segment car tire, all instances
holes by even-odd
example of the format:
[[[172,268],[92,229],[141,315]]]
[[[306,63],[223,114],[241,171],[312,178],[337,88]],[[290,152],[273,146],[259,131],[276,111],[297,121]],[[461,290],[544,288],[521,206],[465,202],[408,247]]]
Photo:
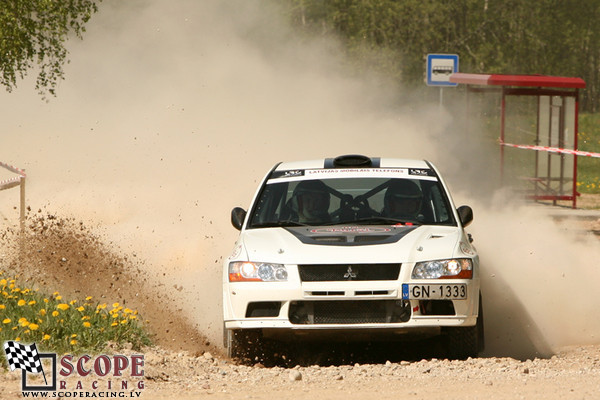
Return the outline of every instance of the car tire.
[[[239,359],[246,362],[252,362],[259,361],[263,358],[262,334],[260,330],[243,330],[238,329],[234,330],[225,330],[224,335],[228,357]]]
[[[447,354],[449,359],[456,359],[463,360],[472,357],[477,357],[480,352],[484,350],[484,337],[483,314],[482,300],[480,295],[479,300],[479,312],[476,324],[470,327],[447,327],[445,330],[445,341]]]

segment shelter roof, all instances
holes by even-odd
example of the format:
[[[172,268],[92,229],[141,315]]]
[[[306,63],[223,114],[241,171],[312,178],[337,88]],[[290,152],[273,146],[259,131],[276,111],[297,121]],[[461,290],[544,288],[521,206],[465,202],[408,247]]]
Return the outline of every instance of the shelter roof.
[[[574,77],[563,77],[539,75],[515,75],[493,74],[456,73],[455,73],[449,77],[449,82],[466,84],[492,86],[506,86],[529,87],[575,88],[585,88],[586,84],[583,79]]]

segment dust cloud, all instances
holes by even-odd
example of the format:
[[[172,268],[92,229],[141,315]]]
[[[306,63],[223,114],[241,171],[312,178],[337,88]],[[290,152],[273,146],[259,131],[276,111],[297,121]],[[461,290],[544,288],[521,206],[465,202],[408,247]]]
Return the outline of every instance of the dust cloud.
[[[526,354],[545,353],[554,346],[590,340],[600,329],[580,314],[598,320],[592,293],[595,272],[589,271],[593,243],[574,245],[543,214],[497,206],[488,185],[497,170],[488,166],[491,157],[475,137],[466,137],[450,111],[424,101],[422,96],[372,78],[354,75],[342,57],[337,42],[299,38],[282,20],[274,3],[263,1],[104,1],[89,25],[83,41],[69,41],[70,61],[56,98],[44,103],[33,91],[33,79],[26,79],[15,92],[0,94],[4,114],[0,122],[2,134],[0,160],[27,170],[27,203],[34,209],[46,207],[93,223],[109,241],[145,260],[146,267],[167,287],[174,303],[215,342],[221,341],[221,262],[230,252],[237,233],[228,222],[232,206],[247,207],[259,181],[276,162],[357,153],[385,157],[426,158],[441,168],[460,202],[474,205],[476,217],[472,227],[484,265],[484,289],[499,297],[485,301],[489,353],[522,354],[519,346],[527,339]],[[16,222],[18,194],[14,189],[0,194],[0,211],[4,220]],[[585,338],[571,333],[587,330]]]

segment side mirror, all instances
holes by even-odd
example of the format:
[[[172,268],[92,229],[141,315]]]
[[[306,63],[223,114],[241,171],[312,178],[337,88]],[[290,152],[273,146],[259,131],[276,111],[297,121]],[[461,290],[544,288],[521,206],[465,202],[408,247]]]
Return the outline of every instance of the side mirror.
[[[461,222],[464,227],[468,226],[473,220],[473,212],[471,208],[471,207],[464,205],[462,206],[461,206],[457,209]]]
[[[243,208],[239,207],[235,207],[231,212],[231,222],[232,224],[237,230],[241,230],[242,227],[247,213]]]

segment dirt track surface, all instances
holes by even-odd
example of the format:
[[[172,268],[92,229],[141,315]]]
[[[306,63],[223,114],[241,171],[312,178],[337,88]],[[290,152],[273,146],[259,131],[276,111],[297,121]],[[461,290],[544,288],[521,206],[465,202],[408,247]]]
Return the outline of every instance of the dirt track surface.
[[[600,346],[582,346],[565,348],[549,358],[520,360],[502,357],[487,357],[457,361],[436,358],[423,346],[421,359],[418,351],[386,358],[385,352],[380,351],[378,357],[366,360],[356,357],[350,360],[322,361],[323,350],[307,344],[306,354],[318,357],[304,359],[296,365],[292,362],[285,366],[243,365],[223,356],[220,348],[208,342],[199,328],[189,323],[177,313],[169,298],[161,295],[161,287],[143,272],[143,262],[131,256],[120,255],[81,223],[40,210],[29,215],[27,239],[20,247],[20,258],[5,258],[2,262],[12,261],[10,269],[16,269],[31,283],[51,291],[59,290],[66,295],[91,295],[107,301],[118,301],[140,310],[155,338],[156,346],[139,350],[111,349],[118,354],[145,354],[143,398],[160,399],[182,398],[241,399],[355,398],[366,399],[531,399],[600,399]],[[0,376],[0,399],[23,398],[20,390],[20,373],[1,371]],[[10,246],[15,250],[14,232],[7,231],[1,236],[5,253],[10,253]],[[82,379],[84,389],[94,380],[102,382],[105,378],[87,377]],[[71,389],[78,382],[70,380]]]
[[[496,399],[542,398],[547,399],[568,399],[597,398],[600,394],[600,347],[571,348],[547,360],[540,359],[521,361],[508,358],[486,358],[461,361],[435,360],[388,362],[380,364],[362,364],[321,367],[315,366],[287,368],[272,368],[237,366],[225,360],[212,358],[209,353],[199,357],[191,357],[181,354],[154,352],[148,356],[147,380],[153,398],[187,398],[208,397],[222,399],[236,398],[271,399],[321,398],[342,399],[349,397],[365,399],[395,399],[399,398],[422,399],[440,398],[447,399],[489,398]],[[165,382],[160,382],[165,372],[168,376]]]
[[[200,356],[193,356],[186,352],[176,352],[157,347],[142,350],[145,355],[145,387],[140,397],[152,399],[193,399],[200,398],[223,399],[295,399],[302,398],[345,399],[349,398],[372,399],[547,399],[597,399],[600,394],[600,346],[590,346],[565,349],[549,359],[537,359],[521,361],[510,358],[484,358],[455,361],[432,359],[427,360],[329,366],[311,366],[290,368],[236,365],[229,360],[215,357],[207,352]],[[23,398],[19,389],[20,373],[0,373],[0,399]],[[96,378],[86,378],[82,380],[84,389]]]

